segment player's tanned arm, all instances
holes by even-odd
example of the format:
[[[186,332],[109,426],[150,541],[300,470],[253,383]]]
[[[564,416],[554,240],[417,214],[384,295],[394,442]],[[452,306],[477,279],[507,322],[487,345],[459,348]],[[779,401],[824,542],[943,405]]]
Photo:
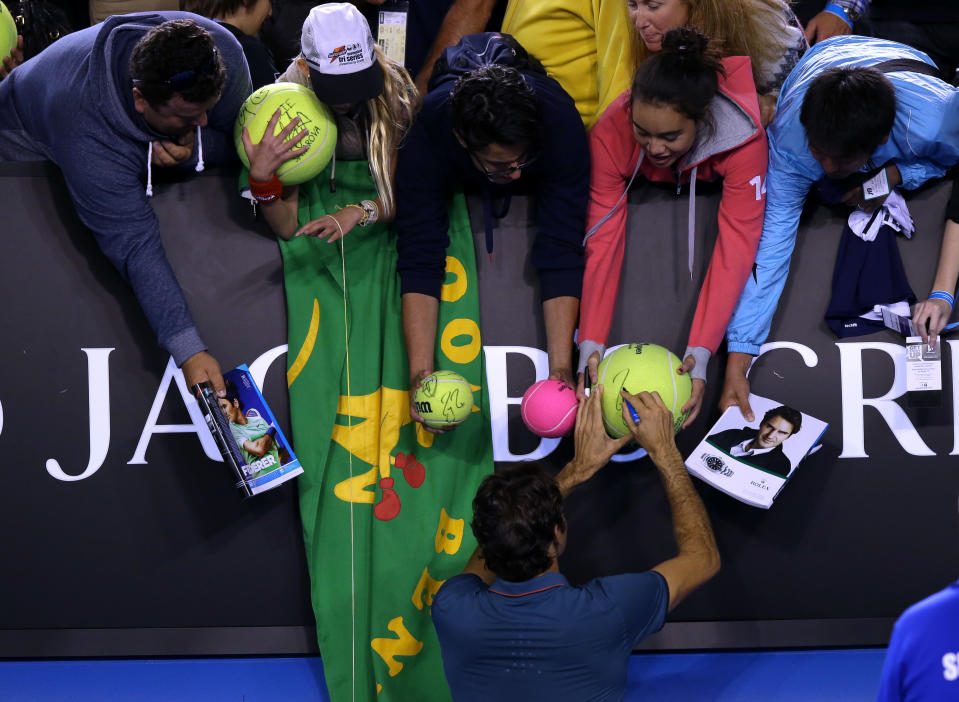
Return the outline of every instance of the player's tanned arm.
[[[675,539],[678,547],[678,555],[654,567],[666,580],[669,591],[669,611],[690,593],[718,572],[720,565],[720,557],[707,513],[686,469],[675,442],[672,413],[664,404],[658,393],[631,395],[624,391],[622,396],[632,404],[640,418],[639,424],[633,422],[624,403],[623,412],[624,420],[638,443],[647,450],[659,473],[670,505]]]
[[[602,417],[602,403],[603,385],[596,385],[587,399],[580,400],[576,420],[574,436],[574,455],[572,459],[556,477],[557,483],[564,498],[576,487],[589,479],[610,462],[613,455],[627,444],[631,437],[627,435],[619,439],[613,439],[607,434]]]

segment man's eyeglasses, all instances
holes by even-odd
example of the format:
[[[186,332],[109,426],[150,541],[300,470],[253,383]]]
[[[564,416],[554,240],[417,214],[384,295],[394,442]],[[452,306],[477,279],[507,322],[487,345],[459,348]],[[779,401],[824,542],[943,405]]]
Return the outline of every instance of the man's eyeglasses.
[[[524,154],[514,162],[511,163],[504,168],[500,167],[492,170],[487,167],[486,162],[482,159],[474,152],[470,151],[470,155],[489,180],[494,181],[508,177],[534,163],[537,158],[537,154]],[[502,166],[498,162],[496,166]]]
[[[179,93],[190,89],[202,78],[214,75],[218,67],[218,53],[215,46],[211,55],[205,63],[197,69],[190,69],[176,73],[165,80],[149,81],[138,79],[132,79],[133,85],[164,85],[170,87],[173,92]]]

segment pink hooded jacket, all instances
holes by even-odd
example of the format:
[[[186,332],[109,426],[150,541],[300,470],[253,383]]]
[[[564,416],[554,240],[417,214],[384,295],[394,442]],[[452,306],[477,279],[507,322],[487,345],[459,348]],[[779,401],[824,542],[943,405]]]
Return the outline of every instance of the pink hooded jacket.
[[[621,94],[607,109],[590,133],[592,167],[585,247],[586,264],[579,325],[580,373],[591,351],[598,350],[602,356],[611,326],[620,282],[626,235],[626,191],[638,173],[655,182],[691,183],[689,207],[689,267],[692,274],[695,180],[723,180],[722,198],[718,213],[719,233],[700,293],[685,355],[697,358],[693,378],[704,378],[708,361],[719,345],[753,264],[763,224],[768,146],[765,132],[762,128],[749,58],[736,56],[723,59],[726,76],[719,75],[719,91],[710,104],[713,126],[701,125],[693,146],[678,162],[679,182],[672,168],[659,168],[641,159],[642,151],[633,134],[630,91]]]

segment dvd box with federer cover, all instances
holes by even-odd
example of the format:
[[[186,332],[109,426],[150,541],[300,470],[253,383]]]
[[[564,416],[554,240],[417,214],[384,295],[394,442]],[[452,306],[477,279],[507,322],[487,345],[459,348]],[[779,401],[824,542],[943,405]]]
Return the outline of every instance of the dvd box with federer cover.
[[[209,429],[226,465],[230,468],[239,490],[248,497],[270,490],[303,473],[301,465],[245,364],[224,374],[226,397],[218,397],[209,382],[191,387]]]

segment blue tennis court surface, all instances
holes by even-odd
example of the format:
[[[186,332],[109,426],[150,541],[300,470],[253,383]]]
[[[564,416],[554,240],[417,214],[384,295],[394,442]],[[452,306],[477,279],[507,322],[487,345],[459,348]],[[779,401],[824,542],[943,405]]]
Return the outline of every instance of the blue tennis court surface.
[[[162,701],[191,702],[328,702],[321,659],[317,657],[294,657],[286,658],[262,658],[134,660],[0,661],[0,699],[4,702],[158,702]],[[885,649],[855,649],[849,650],[662,654],[641,654],[631,657],[627,700],[683,702],[767,702],[874,701]]]

